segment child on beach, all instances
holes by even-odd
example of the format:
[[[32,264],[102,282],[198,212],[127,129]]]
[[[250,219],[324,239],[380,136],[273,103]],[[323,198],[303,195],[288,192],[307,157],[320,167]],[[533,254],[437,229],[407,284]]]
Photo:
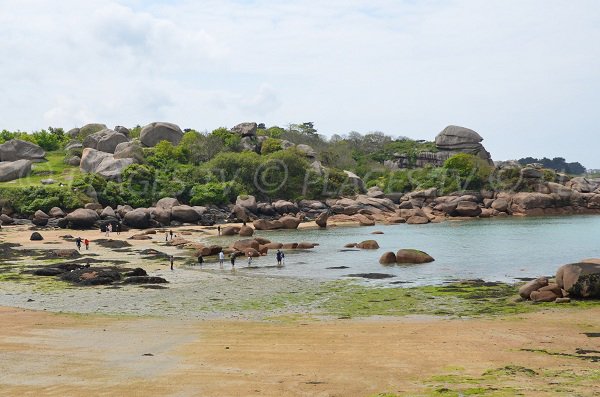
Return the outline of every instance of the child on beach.
[[[87,238],[85,239],[84,240],[85,249],[88,250],[89,248],[90,241]]]

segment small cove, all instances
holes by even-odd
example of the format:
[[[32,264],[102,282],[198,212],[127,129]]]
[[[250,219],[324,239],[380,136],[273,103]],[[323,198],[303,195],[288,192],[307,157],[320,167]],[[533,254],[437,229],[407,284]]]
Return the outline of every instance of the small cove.
[[[257,235],[278,242],[315,242],[321,244],[313,250],[285,250],[286,258],[284,267],[275,267],[274,250],[264,257],[254,259],[252,266],[249,270],[245,258],[238,258],[236,264],[239,271],[263,275],[326,279],[346,278],[347,274],[366,273],[384,273],[395,277],[379,280],[370,280],[369,283],[414,286],[441,284],[463,279],[482,279],[486,281],[514,282],[524,278],[553,275],[560,265],[591,257],[600,257],[600,216],[569,216],[565,217],[535,217],[454,221],[424,225],[378,225],[371,227],[331,227],[326,230],[308,229],[277,231],[258,231]],[[424,250],[437,260],[429,264],[384,266],[378,263],[379,257],[386,251],[396,251],[405,248]],[[375,250],[344,249],[344,244],[375,239],[381,248]],[[213,237],[204,241],[227,246],[240,237]],[[210,261],[202,268],[218,270],[218,265]],[[371,234],[378,230],[385,234]],[[225,271],[231,266],[227,261]]]

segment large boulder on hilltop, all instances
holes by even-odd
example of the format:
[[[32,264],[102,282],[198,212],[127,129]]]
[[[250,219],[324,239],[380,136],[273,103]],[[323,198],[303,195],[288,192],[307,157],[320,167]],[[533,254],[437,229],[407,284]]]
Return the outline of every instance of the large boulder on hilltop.
[[[40,161],[44,160],[46,153],[41,147],[33,143],[17,139],[12,139],[0,145],[0,161],[2,162],[22,160]]]
[[[89,123],[78,129],[78,134],[71,137],[74,138],[76,137],[83,141],[87,136],[108,128],[105,124],[97,123]],[[69,130],[70,133],[75,130]]]
[[[172,207],[171,212],[171,219],[177,221],[187,223],[194,223],[198,221],[200,217],[198,213],[193,207],[186,205],[180,205]]]
[[[242,137],[255,137],[256,135],[257,127],[257,123],[253,122],[243,122],[231,128],[231,131],[236,133],[240,135]]]
[[[400,249],[396,254],[396,262],[399,264],[419,264],[433,262],[434,258],[422,251],[413,249]]]
[[[23,178],[31,173],[32,162],[28,160],[23,159],[23,160],[0,162],[0,182],[10,181],[13,180]]]
[[[568,292],[571,297],[588,298],[600,298],[600,263],[583,263],[568,264],[562,266],[557,270],[556,279],[556,283],[563,289]]]
[[[153,122],[143,127],[141,131],[140,138],[142,144],[149,147],[153,147],[161,141],[165,140],[175,145],[179,143],[183,136],[183,133],[179,126],[166,122]]]
[[[436,146],[440,149],[450,150],[469,149],[476,147],[484,140],[477,132],[467,128],[458,126],[449,125],[436,136],[435,141]]]
[[[139,208],[132,211],[127,212],[124,216],[124,220],[125,224],[131,227],[139,229],[144,229],[149,227],[151,219],[150,213],[145,209]]]
[[[113,130],[124,135],[127,137],[129,137],[130,133],[130,130],[127,128],[123,126],[115,126]]]
[[[123,143],[129,142],[128,138],[124,135],[120,133],[116,132],[112,130],[108,130],[100,139],[97,146],[97,150],[104,151],[110,153],[114,153],[117,146]]]
[[[73,227],[78,228],[88,228],[93,226],[95,222],[99,220],[99,216],[97,211],[89,209],[84,209],[80,208],[70,213],[65,217],[66,221],[70,223]]]
[[[238,196],[236,200],[236,205],[245,208],[251,212],[255,213],[257,209],[257,204],[256,199],[254,196],[250,195],[245,195],[241,196]]]
[[[118,145],[129,141],[126,136],[113,130],[107,129],[102,130],[90,135],[85,138],[83,142],[83,148],[93,148],[100,151],[110,153],[114,153],[116,148]]]
[[[440,151],[445,152],[467,153],[475,155],[485,160],[491,165],[493,165],[490,154],[485,149],[481,143],[484,139],[476,132],[468,128],[457,126],[449,125],[436,136],[435,141],[436,146]]]

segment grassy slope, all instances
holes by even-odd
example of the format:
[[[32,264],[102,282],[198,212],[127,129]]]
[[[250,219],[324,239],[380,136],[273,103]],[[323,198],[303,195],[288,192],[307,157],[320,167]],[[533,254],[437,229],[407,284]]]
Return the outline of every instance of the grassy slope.
[[[57,183],[61,183],[69,184],[72,179],[81,173],[78,167],[66,165],[63,161],[65,153],[61,151],[47,153],[46,159],[49,161],[38,163],[34,163],[31,174],[27,177],[7,182],[0,182],[0,186],[9,187],[18,187],[37,186],[41,185],[41,180],[46,179],[54,179]]]

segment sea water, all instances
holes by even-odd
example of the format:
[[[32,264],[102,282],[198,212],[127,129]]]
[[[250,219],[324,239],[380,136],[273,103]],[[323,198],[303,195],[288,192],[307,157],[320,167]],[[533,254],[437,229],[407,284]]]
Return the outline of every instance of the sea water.
[[[257,235],[275,242],[314,242],[320,245],[310,250],[285,250],[285,265],[276,267],[275,250],[271,250],[267,256],[253,259],[252,266],[247,268],[246,258],[238,258],[236,264],[237,271],[257,274],[326,279],[347,278],[350,274],[367,273],[380,273],[394,276],[375,282],[379,283],[412,286],[437,284],[467,279],[510,282],[540,276],[552,276],[560,265],[579,261],[585,258],[600,257],[600,216],[568,216],[564,217],[517,217],[455,221],[423,225],[378,225],[371,227],[333,227],[326,229],[310,229],[271,231],[257,231]],[[386,251],[395,252],[400,249],[416,249],[424,251],[436,259],[432,263],[409,265],[379,265],[379,258]],[[381,248],[374,250],[345,249],[344,244],[355,243],[369,239],[376,240]],[[210,237],[207,242],[228,246],[240,237]],[[209,262],[202,268],[220,271],[219,267],[213,262]],[[230,265],[228,261],[223,271],[228,271]],[[378,230],[385,234],[371,234]]]

